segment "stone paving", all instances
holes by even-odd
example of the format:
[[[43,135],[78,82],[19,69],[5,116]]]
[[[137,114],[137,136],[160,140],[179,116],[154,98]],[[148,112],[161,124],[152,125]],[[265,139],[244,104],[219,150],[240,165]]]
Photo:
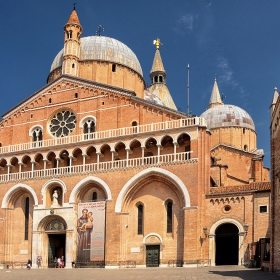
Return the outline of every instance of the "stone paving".
[[[116,269],[100,269],[96,268],[94,269],[90,268],[76,269],[33,269],[29,270],[25,269],[0,269],[0,280],[12,279],[21,280],[21,279],[28,280],[57,280],[55,279],[64,280],[78,279],[80,280],[93,279],[104,280],[102,279],[111,280],[156,280],[188,280],[186,279],[196,280],[231,279],[236,280],[240,279],[251,280],[273,280],[280,279],[280,274],[264,272],[259,269],[250,269],[239,266],[220,266],[216,267],[184,268],[138,268]]]

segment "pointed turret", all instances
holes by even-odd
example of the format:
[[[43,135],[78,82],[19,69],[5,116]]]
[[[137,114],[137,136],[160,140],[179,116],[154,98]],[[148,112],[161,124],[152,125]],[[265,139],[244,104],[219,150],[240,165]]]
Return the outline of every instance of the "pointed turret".
[[[222,105],[223,103],[221,99],[221,98],[218,86],[216,79],[216,77],[214,83],[214,84],[212,92],[210,99],[209,104],[207,108],[208,109],[214,107],[218,105]]]
[[[277,87],[275,87],[274,90],[273,99],[271,104],[270,107],[271,116],[272,116],[276,103],[278,99],[279,95]]]
[[[64,49],[62,69],[62,74],[69,74],[67,75],[77,76],[78,74],[79,63],[78,63],[80,55],[80,49],[82,29],[77,13],[74,6],[74,8],[68,20],[68,21],[64,27]]]
[[[156,46],[156,50],[151,71],[150,70],[151,85],[148,90],[153,93],[157,95],[157,97],[161,100],[164,105],[165,106],[177,110],[176,106],[174,102],[166,85],[166,75],[160,53],[159,49],[161,44],[160,39],[154,40],[154,42]]]

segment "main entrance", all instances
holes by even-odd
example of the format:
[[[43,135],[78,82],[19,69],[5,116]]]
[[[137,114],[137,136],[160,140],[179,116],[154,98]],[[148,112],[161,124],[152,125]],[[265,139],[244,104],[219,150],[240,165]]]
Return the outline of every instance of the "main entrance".
[[[216,265],[238,265],[239,242],[239,234],[238,228],[234,224],[226,223],[218,227],[215,233],[216,249]]]
[[[65,259],[65,242],[66,238],[65,237],[65,233],[61,234],[48,234],[48,239],[49,243],[48,250],[48,267],[55,267],[55,258],[60,258],[63,256]]]
[[[160,247],[160,245],[147,245],[146,248],[146,266],[149,267],[158,267],[159,265]]]

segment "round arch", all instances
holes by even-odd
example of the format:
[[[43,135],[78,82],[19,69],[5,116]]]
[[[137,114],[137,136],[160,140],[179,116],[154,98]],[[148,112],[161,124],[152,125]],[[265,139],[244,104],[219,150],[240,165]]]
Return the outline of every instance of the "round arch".
[[[53,184],[58,184],[61,188],[62,186],[63,194],[66,193],[67,189],[65,183],[62,181],[57,179],[53,179],[45,183],[41,190],[41,192],[43,199],[43,205],[46,205],[46,197],[47,189]]]
[[[225,218],[215,222],[210,228],[208,238],[209,236],[209,257],[211,265],[211,266],[215,266],[216,262],[216,248],[215,237],[215,233],[218,227],[223,224],[231,224],[235,225],[238,229],[239,242],[238,261],[238,265],[242,265],[242,260],[244,253],[244,249],[242,245],[244,241],[245,231],[244,226],[237,220],[230,218]]]
[[[29,186],[25,184],[19,183],[8,190],[8,191],[4,196],[2,201],[1,208],[8,208],[8,203],[11,197],[17,190],[22,189],[26,190],[27,191],[32,195],[34,202],[35,205],[33,206],[38,206],[38,198],[34,190]]]
[[[77,202],[75,200],[76,196],[79,191],[84,185],[88,183],[93,182],[97,183],[103,187],[106,193],[107,199],[108,200],[112,200],[112,197],[110,189],[108,185],[102,179],[92,176],[90,176],[80,181],[73,189],[70,195],[69,199],[69,203],[73,203]]]
[[[123,202],[124,199],[129,190],[134,186],[135,182],[136,182],[149,175],[154,174],[158,174],[166,176],[180,189],[183,195],[185,203],[185,207],[189,207],[190,205],[190,197],[186,187],[179,177],[169,171],[159,168],[155,167],[153,168],[149,168],[145,170],[144,170],[133,177],[124,185],[119,194],[116,203],[115,208],[115,212],[117,213],[121,213],[121,209]]]
[[[160,241],[161,244],[163,241],[162,237],[158,234],[156,233],[150,233],[146,235],[143,239],[143,244],[145,244],[147,240],[150,236],[156,236]]]

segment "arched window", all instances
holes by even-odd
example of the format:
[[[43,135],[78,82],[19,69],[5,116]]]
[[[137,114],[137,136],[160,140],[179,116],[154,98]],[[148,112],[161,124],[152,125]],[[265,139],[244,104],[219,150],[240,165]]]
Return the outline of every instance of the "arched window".
[[[75,64],[73,62],[72,67],[73,68],[75,68]]]
[[[49,104],[53,103],[52,102],[52,99],[50,97],[49,99]]]
[[[33,142],[32,146],[34,147],[38,147],[42,146],[43,134],[43,127],[41,126],[35,126],[30,129],[29,134],[32,138],[32,142]]]
[[[116,64],[112,64],[112,72],[116,72]]]
[[[79,124],[79,127],[83,130],[84,138],[85,140],[89,139],[93,139],[94,138],[94,134],[96,125],[96,120],[95,116],[87,116],[83,118],[82,118]]]
[[[159,82],[163,82],[163,77],[161,76],[159,76]]]
[[[248,150],[248,146],[246,145],[244,145],[244,150],[247,151]]]
[[[86,137],[86,139],[90,139],[94,137],[91,135],[87,135],[93,133],[95,130],[95,124],[93,120],[88,120],[84,123],[83,128],[84,131],[83,131]]]
[[[72,37],[72,31],[71,29],[68,33],[68,39],[71,39]]]
[[[25,207],[24,211],[25,219],[24,237],[24,240],[28,240],[29,228],[29,197],[26,197],[25,202]]]
[[[95,201],[97,201],[97,192],[93,192],[92,196],[92,200]]]
[[[75,95],[75,98],[78,98],[78,93],[75,93],[74,97]]]
[[[138,210],[138,229],[137,231],[138,235],[142,235],[143,233],[143,205],[141,204],[137,206]]]
[[[173,206],[172,202],[169,201],[166,206],[166,210],[167,224],[167,233],[172,233],[172,217],[173,215],[172,210],[172,206]]]
[[[154,78],[154,82],[157,83],[158,81],[158,76],[155,76]]]

